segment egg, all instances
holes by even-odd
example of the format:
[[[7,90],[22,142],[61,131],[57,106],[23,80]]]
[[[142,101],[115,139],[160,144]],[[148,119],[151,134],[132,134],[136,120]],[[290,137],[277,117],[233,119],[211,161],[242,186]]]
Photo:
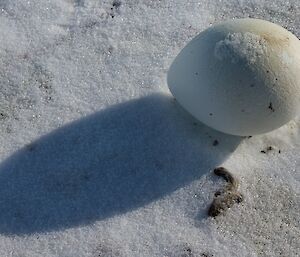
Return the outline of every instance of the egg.
[[[185,109],[201,122],[219,131],[233,135],[244,136],[266,133],[282,126],[296,116],[300,106],[300,40],[287,30],[280,26],[264,20],[247,18],[228,21],[211,27],[200,33],[185,46],[174,60],[168,72],[167,80],[170,91],[180,104]]]

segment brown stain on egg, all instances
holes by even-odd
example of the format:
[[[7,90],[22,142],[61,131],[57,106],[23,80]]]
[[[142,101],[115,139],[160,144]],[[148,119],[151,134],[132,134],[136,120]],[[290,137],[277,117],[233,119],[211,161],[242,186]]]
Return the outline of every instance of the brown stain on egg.
[[[274,47],[286,47],[288,46],[290,42],[290,38],[287,36],[280,36],[269,33],[263,33],[259,35],[271,46]]]

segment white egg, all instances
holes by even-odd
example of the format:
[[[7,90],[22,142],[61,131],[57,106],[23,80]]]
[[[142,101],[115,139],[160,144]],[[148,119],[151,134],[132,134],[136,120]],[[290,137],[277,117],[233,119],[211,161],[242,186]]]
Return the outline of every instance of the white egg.
[[[244,136],[264,133],[276,129],[295,117],[299,110],[300,102],[300,42],[296,36],[280,26],[267,21],[256,19],[236,19],[213,26],[202,32],[186,45],[173,62],[168,73],[168,85],[171,92],[182,106],[201,122],[217,130],[230,134]]]

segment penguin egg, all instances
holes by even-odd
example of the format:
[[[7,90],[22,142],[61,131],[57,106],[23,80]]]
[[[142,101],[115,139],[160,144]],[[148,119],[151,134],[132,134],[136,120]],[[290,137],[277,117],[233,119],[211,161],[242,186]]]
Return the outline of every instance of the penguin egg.
[[[202,32],[189,42],[178,55],[173,62],[168,73],[168,85],[170,90],[179,103],[198,120],[211,127],[222,132],[235,135],[245,136],[266,133],[283,125],[295,117],[299,109],[300,103],[300,42],[296,36],[280,26],[267,21],[256,19],[237,19],[213,26]]]

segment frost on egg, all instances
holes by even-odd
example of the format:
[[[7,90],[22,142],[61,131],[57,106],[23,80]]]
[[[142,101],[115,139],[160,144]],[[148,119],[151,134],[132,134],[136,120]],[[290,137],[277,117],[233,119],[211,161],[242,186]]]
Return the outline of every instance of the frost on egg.
[[[250,63],[254,63],[260,55],[264,54],[265,48],[266,46],[260,36],[252,33],[246,32],[244,33],[239,32],[235,33],[229,33],[224,40],[217,42],[214,49],[214,54],[217,59],[222,60],[229,60],[232,62],[236,63],[242,60]]]
[[[300,41],[290,32],[278,25],[258,19],[236,19],[212,27],[202,32],[191,41],[187,45],[174,60],[168,73],[168,85],[173,95],[183,107],[199,120],[205,124],[217,130],[234,135],[246,136],[268,132],[277,128],[294,118],[299,110],[300,102]]]

